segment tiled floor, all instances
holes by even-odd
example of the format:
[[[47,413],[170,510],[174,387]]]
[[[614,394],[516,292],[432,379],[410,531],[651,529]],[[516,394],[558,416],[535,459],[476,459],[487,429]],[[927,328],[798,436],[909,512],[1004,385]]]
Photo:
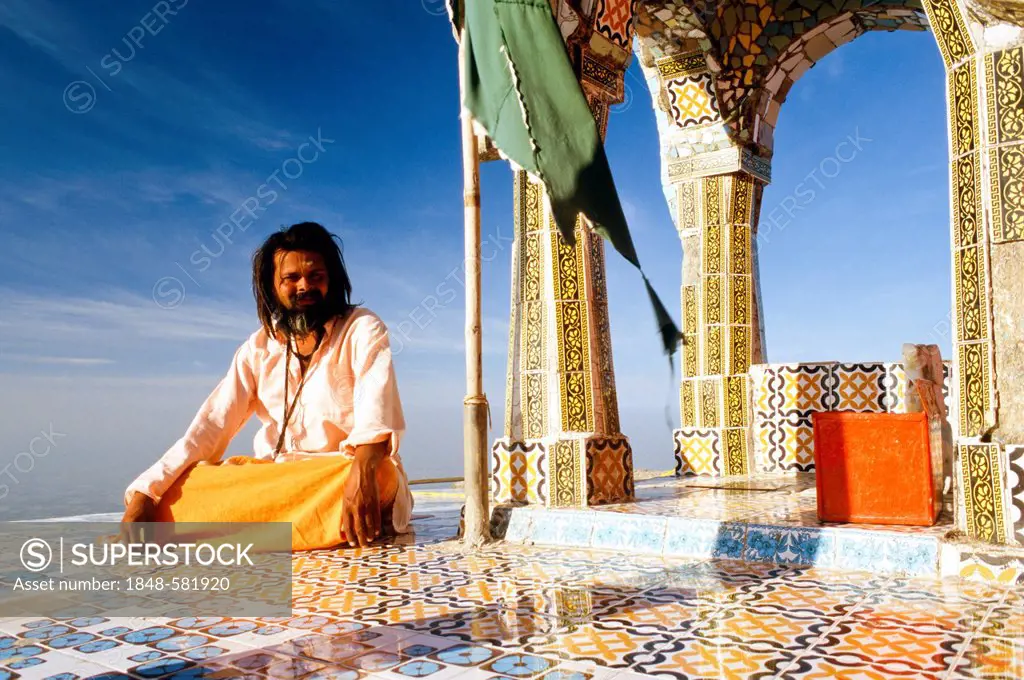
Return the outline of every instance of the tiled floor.
[[[535,678],[547,680],[627,680],[644,674],[670,678],[1024,678],[1024,590],[971,582],[904,579],[857,573],[819,572],[806,568],[722,561],[697,562],[565,548],[542,548],[499,544],[471,554],[450,538],[458,522],[458,507],[420,502],[414,524],[418,533],[391,544],[360,550],[318,551],[295,559],[295,589],[304,593],[292,619],[183,618],[179,619],[112,619],[99,615],[71,620],[0,619],[0,678],[286,678],[358,680]]]

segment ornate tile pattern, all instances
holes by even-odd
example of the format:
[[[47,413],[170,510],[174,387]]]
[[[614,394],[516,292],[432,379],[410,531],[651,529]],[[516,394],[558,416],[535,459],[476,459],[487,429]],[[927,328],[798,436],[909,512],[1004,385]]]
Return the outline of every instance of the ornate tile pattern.
[[[613,42],[623,48],[628,50],[632,36],[633,11],[637,0],[599,0],[594,24],[596,31],[605,36]]]
[[[989,342],[984,342],[959,344],[957,348],[960,371],[958,412],[959,416],[959,437],[979,436],[986,428],[990,404],[991,375],[989,365]]]
[[[596,320],[597,351],[599,355],[601,376],[599,404],[604,406],[598,413],[599,418],[603,418],[598,431],[609,434],[616,434],[620,432],[620,424],[611,347],[610,324],[608,314],[607,287],[605,268],[605,251],[603,238],[592,232],[587,235],[589,248],[589,259],[591,276],[593,281],[592,290],[592,307]]]
[[[779,416],[776,422],[777,440],[772,442],[778,450],[773,450],[769,459],[776,463],[775,469],[789,471],[812,471],[814,467],[814,439],[811,412],[793,411],[783,416]]]
[[[553,451],[549,464],[551,469],[551,505],[558,507],[579,507],[585,504],[585,491],[583,481],[583,474],[584,458],[582,450],[582,439],[565,439],[556,441],[552,447]]]
[[[954,0],[925,0],[922,4],[928,15],[929,23],[937,40],[941,53],[947,69],[957,64],[975,52],[975,47],[958,2]]]
[[[1019,47],[985,54],[985,69],[988,117],[988,142],[993,145],[1002,143],[1024,141],[1024,81],[1024,50]]]
[[[1009,523],[1012,528],[1014,540],[1020,545],[1024,546],[1024,445],[1006,446],[1007,463],[1008,461],[1007,491],[1009,498]]]
[[[836,407],[832,410],[866,412],[885,412],[883,381],[886,375],[885,365],[880,363],[862,364],[847,364],[841,363],[834,367],[836,399]]]
[[[699,341],[697,289],[697,285],[690,285],[682,287],[683,340],[682,351],[683,377],[691,377],[699,374],[698,361],[698,351]]]
[[[492,448],[492,478],[491,493],[494,500],[500,503],[520,502],[546,504],[548,497],[548,452],[545,445],[538,441],[527,443],[511,441],[505,439],[496,441]]]
[[[722,428],[724,401],[722,376],[712,376],[705,378],[698,379],[698,395],[701,426],[705,428]]]
[[[1024,558],[1004,555],[991,555],[967,552],[960,556],[958,576],[962,579],[1010,585],[1024,585]],[[1024,633],[1024,629],[1021,629],[1020,633]]]
[[[587,506],[630,500],[633,496],[633,477],[632,454],[628,440],[624,437],[617,438],[589,438],[585,441],[587,480]]]
[[[992,237],[994,242],[999,243],[1024,240],[1024,197],[1020,181],[1021,173],[1024,166],[1024,143],[989,149],[991,177],[989,183],[992,194]]]
[[[1003,464],[999,444],[959,444],[957,454],[958,473],[960,477],[960,486],[966,513],[966,532],[970,536],[994,543],[1006,543],[1007,537],[1006,512],[1004,502],[1004,492],[1001,485]]]
[[[607,680],[640,677],[1020,677],[1024,646],[1024,599],[1019,590],[957,580],[915,579],[855,572],[820,571],[796,565],[831,547],[807,541],[802,529],[731,523],[710,535],[718,554],[777,560],[769,563],[668,558],[639,555],[655,518],[619,516],[619,552],[497,543],[476,549],[419,535],[428,520],[414,519],[415,539],[354,550],[324,550],[295,556],[295,587],[307,591],[292,617],[241,619],[224,618],[130,619],[97,615],[61,620],[38,617],[0,619],[0,672],[11,678],[222,677],[401,680],[405,678],[539,678],[547,680]],[[767,512],[755,491],[708,489],[705,493],[737,495],[729,504],[750,516]],[[672,500],[682,502],[707,479],[674,480]],[[549,511],[570,518],[555,529],[568,535],[578,511]],[[418,511],[436,512],[425,498],[417,498]],[[731,480],[752,486],[772,480]],[[709,508],[706,498],[695,500],[694,508]],[[612,515],[613,505],[589,513]],[[455,513],[445,526],[454,530]]]
[[[697,414],[697,398],[698,393],[697,389],[698,383],[696,379],[690,379],[684,378],[681,383],[680,394],[681,423],[683,427],[698,425]]]
[[[515,243],[510,350],[510,375],[507,380],[506,413],[508,436],[495,443],[492,453],[492,495],[499,502],[575,507],[621,499],[632,483],[631,448],[620,432],[608,318],[603,241],[578,219],[574,244],[566,243],[557,230],[541,185],[520,171],[515,174]],[[584,437],[595,441],[588,459]],[[603,449],[597,442],[613,442]]]
[[[721,431],[721,441],[723,445],[723,451],[725,462],[725,473],[729,475],[743,475],[748,474],[750,470],[748,440],[748,430],[745,426],[740,428],[726,428]]]
[[[685,129],[720,122],[721,118],[714,89],[713,77],[707,72],[677,77],[665,81],[664,88],[668,96],[670,111],[676,126]]]
[[[594,432],[594,415],[590,355],[591,347],[589,313],[586,301],[586,278],[584,272],[584,233],[578,226],[575,245],[566,244],[554,226],[552,217],[550,237],[551,256],[555,273],[555,298],[554,303],[560,396],[561,427],[563,432]]]
[[[752,392],[751,397],[756,469],[764,472],[787,471],[808,472],[814,470],[812,413],[816,411],[847,410],[865,412],[905,412],[906,376],[901,363],[877,363],[847,364],[832,362],[822,363],[778,365],[760,364],[752,368]],[[948,407],[950,362],[944,362],[944,395]]]
[[[675,432],[675,453],[676,463],[675,472],[677,476],[710,475],[720,475],[725,474],[725,465],[720,437],[720,430],[691,428],[683,428]]]
[[[547,311],[543,296],[543,262],[541,242],[541,230],[544,225],[543,191],[540,185],[529,181],[525,172],[517,172],[515,176],[516,208],[516,233],[519,243],[518,291],[520,291],[522,327],[520,339],[520,361],[523,371],[519,402],[514,401],[514,393],[506,396],[506,400],[518,406],[522,414],[523,438],[530,439],[542,437],[548,430],[548,395],[546,376],[546,335]]]
[[[776,412],[781,414],[795,411],[804,412],[818,410],[835,410],[836,397],[835,392],[835,363],[806,364],[777,365],[775,374],[779,377],[778,386],[781,397],[772,401],[777,404]]]

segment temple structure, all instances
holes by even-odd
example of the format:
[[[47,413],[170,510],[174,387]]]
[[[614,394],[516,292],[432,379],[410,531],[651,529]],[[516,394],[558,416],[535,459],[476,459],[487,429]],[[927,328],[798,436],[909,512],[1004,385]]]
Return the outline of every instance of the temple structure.
[[[793,84],[823,56],[869,31],[932,31],[946,68],[949,131],[954,350],[947,363],[947,407],[955,444],[946,465],[951,472],[957,528],[984,542],[1024,545],[1024,276],[1024,92],[1024,9],[1009,0],[551,0],[552,8],[602,134],[608,125],[608,107],[623,100],[625,69],[637,57],[652,93],[660,136],[662,184],[683,248],[680,302],[683,334],[680,422],[673,441],[678,475],[755,475],[768,472],[813,471],[812,412],[834,410],[898,412],[906,408],[906,378],[902,364],[827,363],[776,365],[766,363],[756,243],[763,188],[770,182],[776,120]],[[515,236],[505,431],[492,450],[492,497],[496,502],[572,508],[630,500],[634,488],[628,433],[620,432],[607,307],[603,242],[581,221],[575,248],[565,245],[553,223],[542,186],[520,172],[515,179]],[[843,153],[855,153],[856,138]]]

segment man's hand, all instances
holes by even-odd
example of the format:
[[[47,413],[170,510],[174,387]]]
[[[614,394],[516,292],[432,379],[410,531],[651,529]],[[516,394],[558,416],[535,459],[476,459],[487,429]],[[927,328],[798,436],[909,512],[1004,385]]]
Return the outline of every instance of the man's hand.
[[[156,505],[151,497],[136,491],[130,499],[126,510],[121,520],[120,532],[117,537],[117,541],[124,543],[142,541],[141,528],[137,523],[146,523],[155,521]]]
[[[370,544],[381,535],[382,524],[377,482],[377,466],[387,453],[387,441],[382,443],[358,447],[343,493],[342,516],[342,530],[349,545],[362,547]]]

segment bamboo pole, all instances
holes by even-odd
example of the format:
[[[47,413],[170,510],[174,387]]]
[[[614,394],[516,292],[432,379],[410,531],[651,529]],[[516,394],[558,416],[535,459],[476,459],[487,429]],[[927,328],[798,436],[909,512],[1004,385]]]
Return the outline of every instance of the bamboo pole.
[[[487,426],[488,404],[483,391],[482,366],[481,291],[481,237],[479,155],[471,117],[467,111],[462,110],[462,134],[464,186],[465,250],[466,283],[465,288],[466,316],[465,336],[466,350],[466,396],[464,400],[464,462],[465,494],[464,543],[469,546],[479,546],[490,539],[487,479]],[[466,40],[460,40],[460,95],[466,82],[465,61],[462,57]]]

